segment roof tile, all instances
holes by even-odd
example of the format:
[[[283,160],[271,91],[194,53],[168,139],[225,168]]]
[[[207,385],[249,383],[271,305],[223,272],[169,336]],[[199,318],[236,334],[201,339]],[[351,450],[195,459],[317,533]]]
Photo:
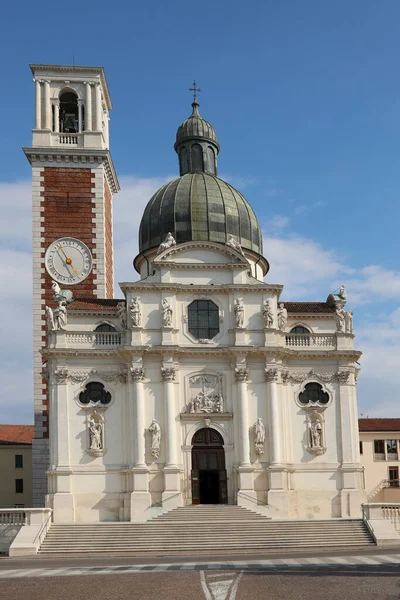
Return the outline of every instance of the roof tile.
[[[284,306],[288,311],[288,313],[322,313],[331,314],[335,313],[335,309],[327,304],[326,302],[284,302]]]
[[[32,440],[34,436],[34,425],[16,425],[0,424],[0,444],[10,444],[14,443],[19,444],[32,444]]]
[[[362,432],[396,431],[400,431],[400,418],[359,418],[359,431]]]

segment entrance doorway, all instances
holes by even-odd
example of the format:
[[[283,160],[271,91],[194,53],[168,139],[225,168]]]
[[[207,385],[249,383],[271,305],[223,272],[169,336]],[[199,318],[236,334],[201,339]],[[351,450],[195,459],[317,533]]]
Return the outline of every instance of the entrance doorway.
[[[217,431],[211,428],[203,428],[196,432],[192,440],[192,504],[227,504],[227,482],[225,464],[225,452],[223,446],[223,438]]]

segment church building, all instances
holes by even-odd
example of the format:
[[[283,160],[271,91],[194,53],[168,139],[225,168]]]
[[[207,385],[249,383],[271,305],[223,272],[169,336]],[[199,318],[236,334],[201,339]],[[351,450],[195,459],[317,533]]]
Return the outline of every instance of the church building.
[[[180,506],[192,504],[237,504],[273,518],[307,519],[360,516],[365,495],[359,452],[355,364],[362,353],[355,350],[351,310],[346,310],[345,286],[322,302],[281,301],[283,286],[269,280],[268,248],[264,257],[261,227],[251,205],[239,191],[218,177],[219,145],[214,127],[200,115],[195,86],[191,115],[178,127],[174,147],[178,158],[179,176],[159,189],[148,202],[140,223],[138,256],[133,257],[132,281],[120,282],[121,299],[113,298],[113,243],[112,214],[113,194],[120,190],[109,147],[108,123],[111,100],[103,68],[31,65],[36,91],[36,118],[32,146],[23,150],[32,166],[33,214],[35,433],[33,447],[35,503],[53,508],[54,522],[144,521]]]

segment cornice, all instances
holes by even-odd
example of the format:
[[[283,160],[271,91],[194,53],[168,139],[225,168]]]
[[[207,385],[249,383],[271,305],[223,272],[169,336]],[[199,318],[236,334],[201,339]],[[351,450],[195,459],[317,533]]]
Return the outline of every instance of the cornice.
[[[194,285],[178,283],[172,283],[152,282],[146,283],[142,281],[137,282],[123,282],[118,284],[122,291],[138,290],[143,291],[155,291],[159,290],[163,292],[168,291],[179,293],[199,293],[204,294],[205,292],[210,293],[228,293],[232,291],[240,291],[244,293],[253,293],[258,289],[267,292],[282,292],[283,285],[273,284],[267,284],[260,282],[252,284],[245,283],[241,284],[221,284],[211,285],[207,284],[201,285]],[[215,265],[208,265],[207,268],[213,267]],[[167,263],[169,267],[172,263]]]
[[[273,346],[258,347],[240,346],[206,347],[195,346],[191,347],[185,347],[173,345],[167,346],[123,346],[107,350],[92,348],[46,348],[42,350],[42,355],[51,358],[62,357],[114,357],[120,360],[127,360],[133,356],[139,356],[144,354],[162,356],[166,354],[181,356],[195,357],[214,356],[212,357],[225,356],[234,357],[240,355],[246,355],[252,357],[260,356],[264,358],[271,355],[278,359],[285,361],[292,359],[304,361],[312,360],[357,362],[363,353],[356,351],[338,351],[309,353],[298,351],[291,351],[286,348]]]
[[[62,74],[67,74],[70,76],[72,72],[76,76],[79,74],[86,76],[90,75],[99,76],[102,86],[108,109],[111,110],[112,106],[110,95],[103,67],[95,66],[82,66],[42,64],[31,64],[29,65],[34,78],[37,74],[37,71],[46,72],[56,72]],[[69,77],[70,81],[74,78]]]
[[[47,166],[55,167],[61,163],[66,162],[80,163],[90,167],[91,164],[103,164],[108,182],[113,193],[117,193],[120,189],[119,182],[109,149],[94,149],[70,147],[63,148],[59,147],[23,147],[23,150],[28,160],[32,166],[37,166],[37,163],[51,163]]]

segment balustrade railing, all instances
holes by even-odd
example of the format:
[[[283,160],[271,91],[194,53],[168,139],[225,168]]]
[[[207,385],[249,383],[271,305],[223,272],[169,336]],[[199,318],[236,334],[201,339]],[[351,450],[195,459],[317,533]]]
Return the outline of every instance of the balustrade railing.
[[[336,338],[335,334],[314,334],[312,333],[308,334],[302,333],[290,334],[290,333],[286,335],[286,346],[296,348],[336,348]]]
[[[78,134],[60,133],[58,137],[59,144],[64,145],[77,145],[78,143]]]
[[[0,509],[0,525],[25,525],[27,522],[27,513],[25,510],[15,509]]]
[[[122,332],[78,332],[72,333],[66,333],[66,341],[67,347],[75,346],[76,345],[96,348],[101,347],[119,347],[122,343]]]

